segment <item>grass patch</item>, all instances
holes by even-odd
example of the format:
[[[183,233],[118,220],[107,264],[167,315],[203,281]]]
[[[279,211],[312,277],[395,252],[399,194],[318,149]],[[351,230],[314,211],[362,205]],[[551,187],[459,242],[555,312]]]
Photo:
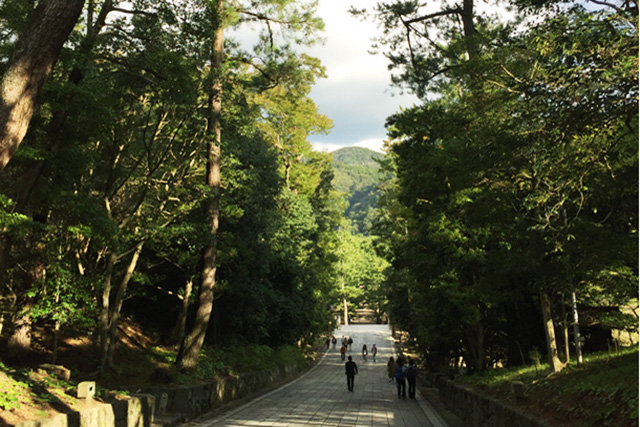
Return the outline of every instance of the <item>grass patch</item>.
[[[206,348],[203,352],[199,361],[197,377],[210,377],[220,373],[232,375],[238,375],[239,373],[261,371],[275,368],[283,365],[301,363],[305,361],[305,356],[301,350],[293,346],[283,346],[273,349],[267,346],[261,345],[250,345],[246,346],[233,346],[221,348]]]
[[[546,376],[548,365],[507,368],[486,371],[481,375],[462,376],[455,381],[470,385],[494,396],[511,400],[510,391],[510,381],[522,381],[526,386],[528,398],[518,404],[526,407],[526,409],[552,421],[553,425],[582,426],[638,426],[638,346],[624,349],[614,355],[607,352],[586,355],[582,366],[572,361],[561,373]]]
[[[59,412],[70,412],[74,407],[76,400],[73,395],[77,386],[76,382],[67,382],[43,371],[24,368],[12,368],[0,363],[0,416],[0,425],[11,425],[22,421],[43,418]]]

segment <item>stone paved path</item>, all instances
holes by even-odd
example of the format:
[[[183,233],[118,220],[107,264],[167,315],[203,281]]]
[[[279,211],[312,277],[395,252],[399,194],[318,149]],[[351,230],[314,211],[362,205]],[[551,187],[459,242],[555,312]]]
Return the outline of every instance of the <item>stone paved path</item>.
[[[393,343],[388,325],[351,325],[342,327],[335,332],[338,342],[343,336],[351,336],[354,340],[353,348],[348,353],[358,365],[359,373],[356,377],[354,392],[347,391],[344,363],[340,358],[338,345],[330,348],[322,359],[312,370],[284,386],[235,409],[211,419],[204,417],[188,424],[193,427],[226,426],[267,426],[278,427],[301,426],[352,426],[444,427],[446,423],[418,393],[415,400],[398,398],[395,384],[388,381],[385,364],[393,353]],[[374,342],[379,349],[375,363],[369,355],[365,362],[361,353],[362,345],[366,343],[369,350]]]

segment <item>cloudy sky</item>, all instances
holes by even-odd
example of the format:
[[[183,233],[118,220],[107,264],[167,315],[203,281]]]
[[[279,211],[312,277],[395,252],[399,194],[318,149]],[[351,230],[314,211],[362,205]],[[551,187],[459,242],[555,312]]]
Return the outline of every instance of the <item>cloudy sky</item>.
[[[387,60],[382,55],[369,55],[373,37],[377,35],[378,29],[376,23],[369,21],[364,22],[351,16],[348,12],[351,5],[357,8],[370,8],[377,3],[373,0],[319,0],[318,15],[325,21],[324,44],[300,49],[306,53],[321,60],[326,69],[327,78],[319,80],[312,91],[311,96],[321,112],[333,120],[334,127],[328,135],[312,135],[309,139],[317,151],[332,151],[347,146],[359,146],[381,151],[383,140],[387,137],[384,125],[386,118],[399,110],[400,106],[410,107],[416,102],[416,98],[409,95],[401,95],[399,89],[391,87]],[[232,32],[232,36],[248,49],[255,41],[256,32],[262,27],[244,26]]]
[[[380,151],[386,135],[384,125],[386,117],[399,110],[400,105],[408,107],[416,102],[414,97],[407,95],[400,95],[398,88],[390,88],[390,77],[387,68],[387,60],[381,55],[372,56],[368,52],[371,45],[371,38],[376,35],[376,24],[371,22],[363,22],[349,15],[348,10],[351,5],[358,7],[370,7],[376,3],[371,0],[319,0],[318,14],[322,17],[325,23],[325,45],[312,47],[307,53],[320,59],[327,70],[327,78],[319,81],[313,89],[311,96],[318,106],[321,112],[333,120],[334,127],[328,135],[314,135],[309,138],[315,149],[321,151],[331,151],[346,146],[360,146]]]

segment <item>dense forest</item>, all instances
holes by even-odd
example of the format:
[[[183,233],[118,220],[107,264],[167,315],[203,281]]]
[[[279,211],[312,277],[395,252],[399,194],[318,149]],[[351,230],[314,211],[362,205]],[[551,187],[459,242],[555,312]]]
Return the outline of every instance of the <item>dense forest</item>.
[[[69,333],[93,336],[99,372],[115,365],[118,324],[124,315],[160,332],[162,341],[175,345],[175,364],[184,371],[195,367],[203,348],[250,344],[303,346],[335,327],[337,314],[346,318],[358,306],[389,313],[394,326],[405,331],[434,370],[462,360],[471,372],[499,365],[528,363],[531,353],[545,353],[555,371],[583,346],[593,350],[638,331],[638,7],[634,1],[572,3],[559,0],[513,0],[482,8],[472,0],[444,2],[438,10],[412,0],[378,3],[369,10],[352,10],[353,16],[378,21],[380,33],[372,48],[389,59],[392,84],[417,95],[421,103],[387,118],[387,155],[373,160],[370,152],[352,149],[331,155],[312,151],[308,136],[331,131],[331,119],[320,113],[308,94],[325,72],[320,60],[303,54],[305,47],[320,42],[323,25],[312,1],[114,0],[4,0],[0,5],[0,328],[2,360],[26,361],[33,352],[32,331],[36,326],[52,333],[45,352],[55,361],[58,337]],[[229,35],[243,27],[256,37],[250,50]],[[571,326],[580,326],[581,337],[568,334]]]
[[[293,49],[316,42],[322,28],[311,4],[290,1],[256,2],[127,2],[110,1],[66,2],[8,0],[0,8],[4,134],[0,146],[4,162],[0,177],[0,260],[2,333],[6,340],[5,360],[25,360],[32,349],[31,332],[34,325],[46,325],[55,334],[92,334],[100,351],[100,370],[113,366],[119,318],[126,315],[162,332],[164,341],[178,344],[177,365],[187,369],[194,367],[204,343],[214,346],[257,344],[274,346],[304,342],[333,327],[334,306],[341,301],[335,287],[339,222],[342,217],[343,199],[332,189],[331,155],[312,152],[307,136],[330,129],[331,121],[319,112],[308,94],[315,80],[325,75],[320,62]],[[245,51],[224,31],[262,22],[253,51]],[[50,45],[51,56],[45,65],[41,46]],[[24,139],[13,123],[28,123]],[[55,360],[56,340],[49,349]],[[15,94],[19,82],[27,89]]]
[[[546,354],[552,370],[558,372],[571,357],[580,357],[581,347],[589,351],[638,342],[638,10],[636,2],[512,1],[509,21],[501,8],[482,8],[471,0],[447,2],[437,10],[413,1],[380,2],[371,10],[353,10],[355,14],[378,21],[382,31],[375,47],[389,59],[394,84],[419,96],[422,103],[388,117],[389,149],[386,167],[396,178],[384,185],[376,231],[381,252],[391,264],[387,278],[388,310],[397,327],[409,331],[427,362],[434,368],[446,367],[451,361],[463,361],[468,371],[482,371],[488,367],[529,363],[539,354]]]

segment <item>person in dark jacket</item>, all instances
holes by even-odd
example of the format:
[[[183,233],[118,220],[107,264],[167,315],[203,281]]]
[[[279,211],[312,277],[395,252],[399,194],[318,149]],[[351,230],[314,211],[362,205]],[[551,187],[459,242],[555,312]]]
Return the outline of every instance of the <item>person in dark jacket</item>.
[[[393,382],[394,378],[396,367],[394,358],[391,356],[388,361],[387,366],[387,370],[389,381],[389,382]]]
[[[349,391],[353,392],[355,375],[358,373],[358,369],[356,363],[352,361],[352,357],[348,355],[348,360],[345,364],[345,371],[347,377],[347,381],[348,391]]]
[[[404,360],[399,357],[396,361],[396,368],[395,377],[397,388],[398,393],[398,397],[406,398],[406,383],[405,379],[406,377],[405,372],[406,372],[404,364]]]
[[[417,367],[414,362],[410,357],[408,360],[408,365],[405,372],[406,378],[408,385],[408,392],[409,398],[415,399],[416,391],[416,380],[418,371]]]

